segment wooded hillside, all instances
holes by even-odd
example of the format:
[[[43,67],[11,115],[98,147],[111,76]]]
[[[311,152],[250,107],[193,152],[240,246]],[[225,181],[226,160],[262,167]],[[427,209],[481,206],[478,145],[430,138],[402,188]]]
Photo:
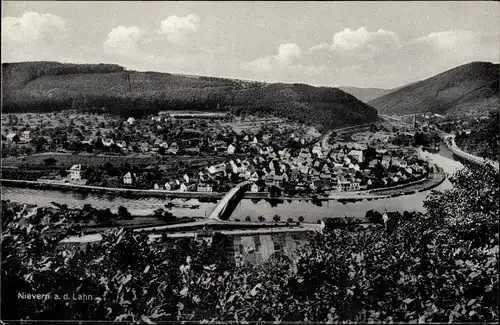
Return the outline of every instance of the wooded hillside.
[[[299,84],[268,84],[220,78],[176,75],[165,73],[128,71],[118,65],[87,65],[65,64],[53,62],[2,63],[4,78],[2,85],[4,92],[4,112],[41,112],[62,110],[71,108],[86,111],[104,112],[129,116],[138,116],[155,113],[161,110],[181,110],[186,109],[231,111],[236,114],[250,114],[258,113],[283,117],[328,128],[374,121],[378,118],[376,110],[337,88],[316,87]]]

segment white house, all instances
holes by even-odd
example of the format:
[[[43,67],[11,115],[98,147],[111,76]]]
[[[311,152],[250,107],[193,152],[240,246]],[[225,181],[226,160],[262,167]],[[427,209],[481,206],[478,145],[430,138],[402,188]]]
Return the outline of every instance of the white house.
[[[107,147],[108,147],[114,144],[115,143],[113,139],[101,139],[102,144]]]
[[[29,142],[31,140],[30,135],[31,131],[27,130],[28,131],[23,131],[22,133],[21,140],[25,142]]]
[[[164,185],[165,190],[170,191],[172,187],[170,183],[168,182],[167,181]]]
[[[186,174],[184,174],[183,178],[186,183],[189,183],[190,179],[188,175]]]
[[[132,172],[129,172],[123,176],[123,183],[126,184],[132,184],[133,182],[133,177],[131,173]]]
[[[249,139],[248,135],[245,135],[244,139],[242,140],[246,141],[249,141]]]
[[[158,190],[160,188],[158,184],[156,183],[155,183],[153,188],[156,190]]]
[[[10,133],[5,137],[11,142],[12,142],[14,138],[17,134],[15,133]]]
[[[129,117],[126,122],[127,124],[132,125],[135,123],[135,118],[131,117]]]
[[[391,157],[389,156],[383,156],[381,162],[381,163],[384,168],[388,168],[391,162]]]
[[[234,146],[231,144],[230,144],[227,149],[227,153],[230,154],[234,154],[235,150],[236,150],[235,146]]]
[[[182,183],[180,186],[179,191],[181,192],[185,192],[187,191],[187,187],[186,184]]]
[[[257,138],[254,136],[253,139],[252,143],[255,144],[259,143],[258,142]]]
[[[256,181],[260,178],[259,177],[257,172],[253,172],[250,176],[250,178],[248,178],[252,181]]]
[[[73,165],[69,170],[70,175],[69,175],[71,180],[81,180],[81,165]]]
[[[221,163],[219,164],[213,165],[208,168],[208,172],[211,174],[213,174],[217,173],[222,172],[226,169],[226,165],[225,163]]]
[[[363,162],[364,157],[363,156],[363,152],[360,150],[351,150],[348,154],[349,156],[353,158],[359,163],[359,162]]]
[[[320,157],[322,157],[322,148],[321,146],[317,144],[317,146],[316,144],[312,150],[312,153],[315,154],[316,154]]]
[[[259,186],[258,188],[257,184],[253,183],[251,186],[251,192],[259,192]]]
[[[119,148],[124,149],[128,148],[127,147],[127,146],[126,142],[122,140],[123,141],[120,141],[116,142],[116,144]]]

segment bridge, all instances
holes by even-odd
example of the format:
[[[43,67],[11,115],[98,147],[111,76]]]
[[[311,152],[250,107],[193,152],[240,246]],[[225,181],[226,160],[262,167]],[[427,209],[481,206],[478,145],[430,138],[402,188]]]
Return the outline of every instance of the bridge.
[[[251,184],[251,181],[245,181],[238,184],[229,191],[224,196],[219,202],[217,205],[208,217],[209,220],[223,221],[220,218],[224,213],[230,201],[241,189],[243,187],[249,184]]]

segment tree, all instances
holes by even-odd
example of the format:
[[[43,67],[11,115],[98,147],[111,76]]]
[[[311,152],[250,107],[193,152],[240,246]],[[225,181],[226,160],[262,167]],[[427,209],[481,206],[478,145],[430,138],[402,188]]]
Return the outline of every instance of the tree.
[[[133,219],[132,215],[131,214],[126,207],[122,206],[119,206],[118,209],[118,217],[122,219],[128,220]]]
[[[379,224],[383,224],[382,215],[380,212],[372,210],[368,210],[366,213],[365,217],[369,222]]]
[[[58,161],[54,158],[51,157],[49,158],[44,159],[44,164],[47,166],[51,166],[53,165]]]
[[[258,218],[259,222],[265,222],[265,218],[263,216],[259,216]]]
[[[278,215],[274,215],[273,218],[273,219],[277,224],[281,219],[282,218]]]
[[[301,223],[305,222],[304,221],[304,217],[303,216],[299,216],[298,221]]]
[[[270,196],[274,197],[278,197],[281,196],[281,188],[278,187],[274,185],[272,185],[269,190],[270,194]]]
[[[248,215],[245,219],[246,222],[250,222],[251,221],[251,217],[249,216]]]

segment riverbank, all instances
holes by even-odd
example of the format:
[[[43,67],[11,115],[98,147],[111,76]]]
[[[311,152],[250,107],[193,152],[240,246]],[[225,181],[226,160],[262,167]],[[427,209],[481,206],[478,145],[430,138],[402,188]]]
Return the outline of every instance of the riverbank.
[[[449,150],[453,152],[456,156],[466,161],[482,166],[489,165],[498,173],[499,171],[499,162],[494,161],[473,155],[464,151],[458,147],[455,141],[455,135],[449,135],[445,137],[445,143]]]
[[[210,201],[221,199],[227,193],[223,192],[192,192],[188,191],[184,192],[160,190],[149,190],[122,188],[103,187],[65,183],[53,183],[36,181],[5,179],[1,179],[2,186],[10,186],[14,187],[53,190],[85,193],[104,194],[129,198],[148,197],[167,198],[171,199],[178,198],[193,199],[193,198]],[[447,174],[438,166],[438,173],[431,173],[427,178],[406,184],[397,185],[393,187],[352,192],[336,192],[326,196],[313,195],[309,196],[296,196],[292,197],[286,196],[271,197],[269,192],[244,192],[243,199],[265,199],[288,200],[319,200],[321,201],[334,200],[342,201],[347,200],[380,199],[404,195],[409,195],[431,189],[441,184],[445,179]]]

